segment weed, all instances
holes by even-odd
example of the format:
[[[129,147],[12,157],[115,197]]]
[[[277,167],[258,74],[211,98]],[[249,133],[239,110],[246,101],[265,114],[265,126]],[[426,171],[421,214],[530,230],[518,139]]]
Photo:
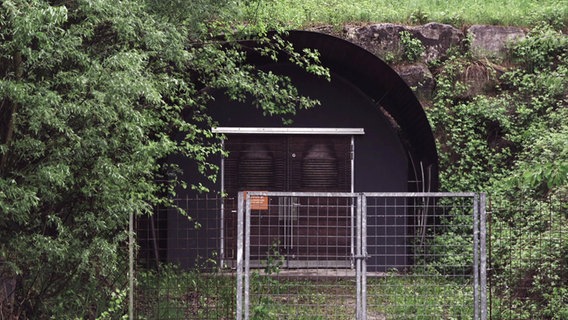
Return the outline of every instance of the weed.
[[[400,34],[400,41],[403,48],[404,56],[408,61],[413,62],[420,58],[424,52],[425,48],[421,41],[413,36],[410,32],[406,31],[402,31]]]
[[[268,250],[266,259],[263,262],[264,266],[264,270],[266,274],[277,274],[280,270],[285,261],[285,257],[280,254],[280,241],[275,241],[277,242],[273,242]]]
[[[421,9],[418,9],[411,12],[408,19],[411,24],[424,24],[428,22],[429,18],[428,14]]]

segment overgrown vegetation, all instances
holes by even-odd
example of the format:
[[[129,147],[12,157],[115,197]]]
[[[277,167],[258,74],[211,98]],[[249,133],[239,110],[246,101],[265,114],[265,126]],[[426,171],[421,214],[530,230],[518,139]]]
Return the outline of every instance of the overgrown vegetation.
[[[478,23],[533,26],[527,38],[510,49],[509,69],[502,74],[489,63],[458,52],[438,65],[436,94],[428,111],[439,144],[442,188],[451,191],[488,191],[494,207],[507,209],[493,211],[492,260],[495,299],[508,308],[496,318],[529,319],[568,319],[568,215],[568,39],[561,31],[568,27],[568,3],[564,0],[530,1],[348,1],[250,0],[235,3],[223,0],[173,1],[3,0],[0,9],[0,280],[16,284],[14,293],[2,297],[0,318],[112,318],[124,315],[126,258],[123,252],[129,214],[147,214],[152,206],[166,201],[171,190],[154,182],[157,174],[173,173],[176,168],[164,167],[159,160],[176,151],[197,162],[203,174],[211,177],[215,169],[206,159],[221,149],[209,143],[211,122],[205,107],[210,98],[205,87],[223,89],[236,101],[251,97],[266,114],[282,116],[317,103],[299,96],[288,80],[247,66],[236,38],[259,37],[265,41],[267,28],[298,27],[327,23],[337,25],[348,22],[450,23],[457,26]],[[206,305],[234,299],[233,290],[212,293],[207,290],[233,283],[231,278],[186,274],[173,270],[163,279],[150,272],[141,275],[141,283],[160,283],[177,288],[170,306],[148,304],[148,319],[163,313],[207,312]],[[472,68],[483,68],[493,80],[485,95],[471,96],[463,73]],[[314,52],[289,54],[293,61],[315,73],[325,75]],[[421,46],[404,34],[406,59],[415,60],[421,53]],[[285,42],[275,41],[265,54],[289,48]],[[171,138],[180,132],[185,137],[181,142]],[[271,314],[271,306],[254,312]]]
[[[393,1],[377,0],[356,0],[352,1],[330,0],[246,0],[240,14],[242,19],[271,26],[279,24],[297,28],[313,25],[328,24],[339,26],[345,23],[386,22],[393,22],[409,24],[423,24],[429,22],[437,22],[451,24],[457,26],[476,24],[492,24],[530,26],[545,22],[556,27],[568,27],[568,2],[564,0],[553,0],[537,1],[523,0],[503,1],[499,0],[479,1],[470,1],[448,0],[444,1],[410,0]]]
[[[234,319],[236,292],[234,275],[214,272],[210,274],[205,274],[197,272],[187,272],[173,266],[163,266],[159,271],[151,270],[140,270],[137,277],[138,281],[137,292],[137,319]]]
[[[185,318],[198,319],[235,319],[235,278],[229,274],[215,272],[206,274],[193,271],[188,273],[172,266],[165,266],[159,271],[141,271],[138,278],[138,319],[181,319]],[[355,312],[355,296],[356,284],[354,279],[299,279],[280,277],[276,274],[261,274],[253,272],[250,279],[250,319],[261,320],[284,319],[329,319],[332,314],[334,319],[343,320],[353,319]],[[419,276],[391,274],[368,280],[368,316],[372,316],[399,319],[414,315],[440,319],[469,318],[473,311],[471,283],[457,281],[440,275]]]
[[[496,72],[489,73],[494,79],[495,86],[486,89],[486,95],[467,95],[468,84],[462,75],[473,65],[484,64],[467,55],[457,54],[442,64],[437,79],[437,90],[432,107],[427,110],[439,143],[442,185],[444,189],[453,191],[464,190],[486,191],[490,194],[493,208],[491,234],[494,301],[503,305],[495,307],[493,316],[497,319],[565,319],[568,315],[568,240],[565,230],[568,220],[566,203],[568,199],[568,37],[548,24],[543,24],[533,29],[524,40],[511,47],[509,70],[500,75]],[[492,65],[484,65],[488,70]]]
[[[223,23],[225,16],[235,14],[227,2],[220,0],[195,1],[79,0],[3,0],[0,6],[0,282],[14,284],[0,294],[0,317],[12,319],[57,319],[96,318],[114,310],[112,294],[125,290],[127,257],[125,253],[129,215],[149,214],[153,205],[167,202],[175,184],[175,169],[159,160],[173,153],[181,154],[197,163],[202,174],[212,177],[216,168],[207,162],[207,157],[221,151],[210,131],[213,124],[205,107],[210,98],[209,89],[224,89],[232,99],[240,100],[248,98],[267,115],[282,116],[313,105],[317,102],[300,96],[287,78],[257,70],[246,62],[237,38],[257,37],[268,44],[261,53],[274,58],[273,50],[288,51],[291,62],[307,68],[311,72],[325,75],[326,70],[318,66],[318,55],[312,52],[297,53],[276,35],[269,41],[263,29]],[[172,183],[166,186],[154,182],[165,174]]]
[[[471,298],[473,294],[473,288],[470,282],[463,279],[454,279],[431,272],[426,276],[419,276],[394,274],[384,277],[369,280],[368,286],[369,290],[368,294],[370,298],[368,302],[370,312],[385,315],[387,319],[403,319],[414,316],[419,318],[434,319],[469,319],[473,313],[473,303]]]
[[[407,61],[412,62],[418,60],[424,51],[424,47],[421,41],[415,38],[407,31],[402,31],[400,34],[400,40],[403,50],[403,54]]]

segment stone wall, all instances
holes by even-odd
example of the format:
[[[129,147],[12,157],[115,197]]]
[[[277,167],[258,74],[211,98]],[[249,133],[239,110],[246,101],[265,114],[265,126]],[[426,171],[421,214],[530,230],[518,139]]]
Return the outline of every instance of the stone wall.
[[[488,85],[483,81],[491,81],[490,77],[485,76],[486,66],[494,67],[499,71],[499,66],[506,58],[507,46],[525,37],[527,30],[517,27],[475,25],[463,30],[458,29],[450,25],[437,23],[430,23],[418,26],[410,26],[388,23],[356,25],[345,25],[341,31],[330,27],[318,27],[311,30],[335,35],[358,45],[373,53],[391,65],[415,92],[422,101],[429,100],[435,87],[434,69],[442,63],[453,51],[457,50],[463,53],[470,52],[473,58],[485,62],[483,65],[476,64],[469,71],[469,75],[464,74],[464,78],[469,76],[471,80],[465,79],[469,86],[468,95],[478,94]],[[403,32],[409,34],[411,38],[419,40],[423,48],[421,55],[413,61],[409,61],[405,54],[404,42],[400,39]]]

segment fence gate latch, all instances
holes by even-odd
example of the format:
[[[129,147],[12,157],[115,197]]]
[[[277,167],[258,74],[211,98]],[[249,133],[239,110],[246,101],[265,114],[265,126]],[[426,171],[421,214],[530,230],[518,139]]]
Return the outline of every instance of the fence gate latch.
[[[368,260],[370,257],[371,256],[366,253],[362,255],[355,255],[352,257],[356,260]]]

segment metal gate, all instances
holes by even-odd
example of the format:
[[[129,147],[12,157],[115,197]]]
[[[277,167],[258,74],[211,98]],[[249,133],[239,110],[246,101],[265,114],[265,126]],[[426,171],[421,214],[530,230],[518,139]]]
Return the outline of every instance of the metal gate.
[[[239,193],[237,219],[237,319],[357,319],[362,320],[397,319],[487,319],[485,195],[472,193],[336,193],[258,192]],[[298,228],[303,228],[302,238],[295,238]],[[270,219],[273,214],[282,219]]]

